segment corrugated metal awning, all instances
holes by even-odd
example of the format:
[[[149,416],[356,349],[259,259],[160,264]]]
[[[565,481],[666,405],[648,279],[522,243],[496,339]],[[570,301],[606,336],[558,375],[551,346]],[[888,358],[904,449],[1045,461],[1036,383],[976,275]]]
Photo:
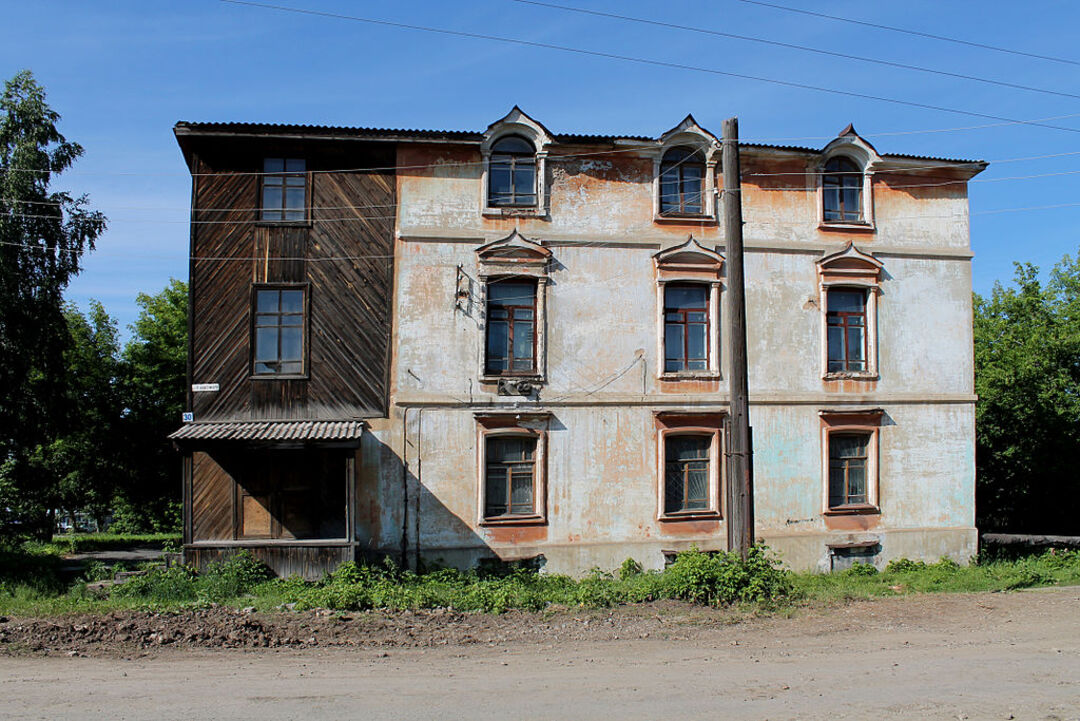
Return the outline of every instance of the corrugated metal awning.
[[[253,421],[197,422],[187,423],[168,437],[175,441],[235,441],[292,442],[358,441],[361,437],[366,424],[359,420],[344,421]]]

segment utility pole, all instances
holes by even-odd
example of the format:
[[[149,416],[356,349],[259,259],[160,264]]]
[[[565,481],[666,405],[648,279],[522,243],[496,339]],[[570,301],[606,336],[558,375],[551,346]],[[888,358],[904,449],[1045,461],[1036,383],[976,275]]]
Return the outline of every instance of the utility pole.
[[[744,560],[754,541],[753,468],[752,436],[749,422],[745,290],[743,254],[743,229],[737,116],[724,120],[722,154],[724,231],[727,254],[728,310],[730,357],[729,381],[730,429],[727,488],[728,515],[727,524],[729,549],[739,553]]]

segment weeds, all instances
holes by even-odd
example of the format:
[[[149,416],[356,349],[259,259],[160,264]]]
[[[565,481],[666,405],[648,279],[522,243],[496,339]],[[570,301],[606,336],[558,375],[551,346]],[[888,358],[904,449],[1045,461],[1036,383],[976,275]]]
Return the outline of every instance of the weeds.
[[[581,578],[539,572],[532,568],[490,565],[467,571],[446,568],[409,571],[389,561],[378,565],[344,564],[317,583],[294,578],[277,579],[249,553],[242,551],[197,573],[189,566],[156,567],[115,587],[106,599],[88,592],[86,582],[110,576],[112,569],[92,565],[72,587],[59,583],[55,570],[59,557],[44,551],[33,557],[0,554],[0,612],[31,614],[102,611],[133,607],[174,608],[214,603],[253,606],[265,610],[284,607],[300,609],[323,608],[343,611],[449,608],[464,612],[502,613],[513,610],[538,611],[565,608],[598,608],[668,599],[713,606],[740,603],[782,609],[794,598],[830,600],[937,591],[1005,591],[1041,585],[1080,583],[1080,551],[1058,551],[1016,560],[993,560],[962,567],[948,558],[934,563],[897,559],[881,571],[863,563],[833,574],[791,574],[765,547],[754,547],[745,562],[735,554],[686,551],[664,571],[645,571],[638,562],[628,558],[615,573],[596,569]]]

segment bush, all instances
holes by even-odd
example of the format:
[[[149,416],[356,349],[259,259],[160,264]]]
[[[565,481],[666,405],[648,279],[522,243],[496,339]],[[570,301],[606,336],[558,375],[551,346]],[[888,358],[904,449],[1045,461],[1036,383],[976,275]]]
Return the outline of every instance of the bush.
[[[736,601],[770,603],[790,597],[792,590],[790,575],[769,552],[766,546],[754,546],[749,551],[745,562],[734,552],[703,553],[694,548],[678,555],[675,561],[665,572],[665,587],[668,597],[712,605],[732,603]]]

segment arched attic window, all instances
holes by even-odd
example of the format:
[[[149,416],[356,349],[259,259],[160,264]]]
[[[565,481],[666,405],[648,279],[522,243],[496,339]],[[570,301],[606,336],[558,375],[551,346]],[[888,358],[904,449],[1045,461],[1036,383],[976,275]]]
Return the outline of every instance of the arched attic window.
[[[537,178],[536,149],[533,144],[521,136],[511,135],[497,140],[492,146],[489,164],[489,172],[488,205],[494,207],[531,207],[537,205]]]
[[[700,214],[704,212],[703,194],[705,183],[705,158],[703,152],[699,149],[688,146],[675,146],[663,154],[660,170],[660,191],[659,206],[661,215],[682,214]]]
[[[829,223],[866,223],[863,211],[862,195],[864,182],[863,170],[852,160],[842,156],[836,156],[826,162],[822,178],[824,222]]]

